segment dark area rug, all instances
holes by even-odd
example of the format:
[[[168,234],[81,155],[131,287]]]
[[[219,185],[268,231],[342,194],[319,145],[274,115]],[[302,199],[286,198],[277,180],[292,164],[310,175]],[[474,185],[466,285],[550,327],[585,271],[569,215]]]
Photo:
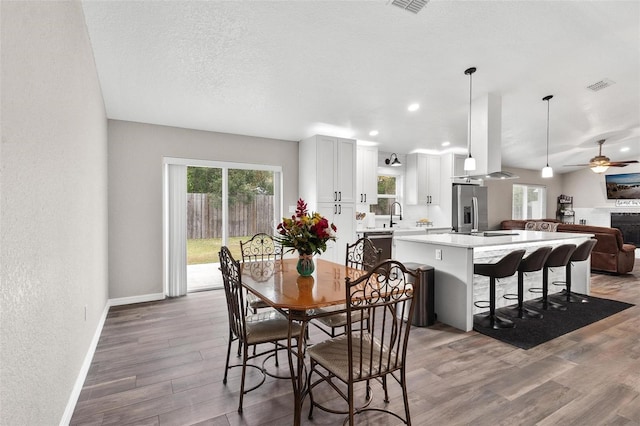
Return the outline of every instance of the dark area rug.
[[[498,330],[487,328],[474,324],[474,330],[504,342],[523,349],[528,349],[585,326],[598,321],[635,305],[632,304],[590,296],[579,295],[589,301],[588,303],[561,303],[567,307],[567,311],[552,310],[542,311],[543,319],[524,319],[514,318],[504,313],[504,308],[497,309],[497,313],[512,320],[516,324],[515,328]],[[553,297],[548,300],[561,301],[557,298]]]

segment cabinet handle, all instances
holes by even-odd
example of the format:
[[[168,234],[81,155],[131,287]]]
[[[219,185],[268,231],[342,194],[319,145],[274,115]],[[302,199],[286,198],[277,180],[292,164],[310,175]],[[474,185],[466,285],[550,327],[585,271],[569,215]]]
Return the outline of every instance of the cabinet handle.
[[[363,194],[360,194],[360,202],[363,202]]]
[[[342,204],[338,205],[339,211],[338,215],[339,214],[341,214],[341,205]]]
[[[338,192],[334,191],[334,201],[338,201],[337,198],[337,193]]]
[[[338,194],[339,194],[338,199],[338,201],[341,201],[341,191],[339,191]]]
[[[338,205],[334,204],[334,215],[337,214],[337,206]]]
[[[367,194],[364,194],[364,201],[367,202]]]

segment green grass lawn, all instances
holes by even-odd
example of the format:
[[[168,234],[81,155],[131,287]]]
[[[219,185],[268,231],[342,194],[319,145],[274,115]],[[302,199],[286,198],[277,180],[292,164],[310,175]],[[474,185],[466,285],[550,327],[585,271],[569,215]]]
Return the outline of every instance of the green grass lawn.
[[[187,239],[187,265],[209,263],[218,263],[219,261],[218,254],[221,247],[221,238],[211,239]],[[251,236],[243,236],[241,237],[230,237],[228,246],[235,260],[241,260],[240,241],[247,241]]]

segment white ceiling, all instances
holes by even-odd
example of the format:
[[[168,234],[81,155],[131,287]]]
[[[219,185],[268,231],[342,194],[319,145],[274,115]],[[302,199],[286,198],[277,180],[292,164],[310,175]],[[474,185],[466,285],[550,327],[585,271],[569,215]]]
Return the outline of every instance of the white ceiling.
[[[473,78],[473,98],[492,92],[502,95],[502,166],[539,169],[545,164],[547,103],[541,99],[551,93],[549,162],[557,173],[575,170],[561,165],[587,162],[597,154],[597,139],[607,138],[603,153],[615,161],[640,159],[640,1],[432,1],[417,15],[391,5],[386,0],[364,1],[84,1],[83,6],[109,118],[296,141],[316,133],[336,135],[377,142],[381,151],[408,153],[417,150],[442,150],[441,142],[448,141],[455,147],[466,148],[470,81],[463,71],[472,65],[478,69]],[[595,93],[586,87],[606,78],[616,83]],[[406,107],[413,102],[421,103],[420,109],[410,114]],[[371,129],[380,131],[377,137],[368,136]]]

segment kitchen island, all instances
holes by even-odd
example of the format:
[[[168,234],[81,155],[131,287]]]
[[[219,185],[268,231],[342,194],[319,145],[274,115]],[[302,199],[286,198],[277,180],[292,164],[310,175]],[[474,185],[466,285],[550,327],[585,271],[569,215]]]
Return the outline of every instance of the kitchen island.
[[[473,263],[494,263],[513,250],[526,249],[525,256],[543,246],[555,247],[564,244],[580,244],[594,235],[578,233],[524,231],[489,231],[470,235],[453,233],[422,235],[398,236],[394,238],[395,246],[395,258],[402,262],[415,262],[432,266],[435,270],[435,312],[439,321],[465,331],[473,330],[473,315],[482,311],[474,306],[474,301],[488,300],[488,278],[473,274]],[[572,291],[589,295],[590,279],[590,261],[576,263],[573,268],[572,279]],[[496,286],[497,307],[508,305],[514,302],[501,298],[504,293],[515,293],[517,288],[517,274],[512,277],[499,280]],[[549,272],[549,294],[563,289],[551,285],[552,281],[564,280],[565,268],[555,268]],[[525,289],[542,286],[542,271],[525,274]],[[525,291],[525,300],[540,296]]]

